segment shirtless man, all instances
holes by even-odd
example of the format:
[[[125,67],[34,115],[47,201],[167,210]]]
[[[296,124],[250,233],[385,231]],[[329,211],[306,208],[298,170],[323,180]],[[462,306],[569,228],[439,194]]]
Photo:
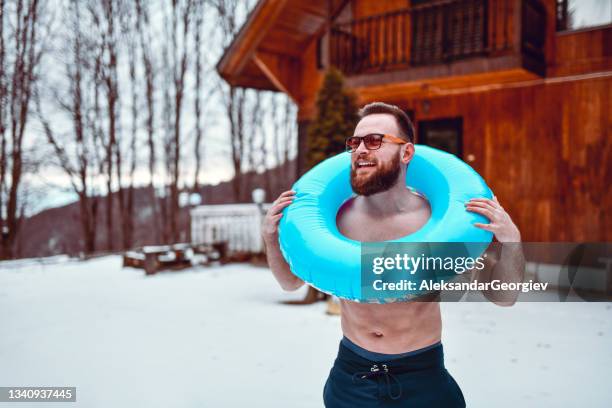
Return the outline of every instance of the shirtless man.
[[[324,389],[324,400],[326,408],[399,406],[416,407],[465,407],[463,395],[456,382],[444,367],[441,340],[441,316],[439,302],[401,302],[382,304],[372,304],[341,300],[341,325],[344,336],[340,344],[339,352]],[[380,102],[374,102],[361,109],[360,118],[352,136],[347,139],[347,148],[351,153],[351,185],[357,196],[346,203],[338,213],[337,224],[341,233],[349,238],[364,242],[393,240],[415,232],[427,222],[431,214],[427,200],[406,188],[405,183],[407,167],[414,155],[414,130],[409,118],[400,108]],[[280,195],[265,217],[262,232],[270,268],[282,288],[288,291],[297,290],[305,283],[293,274],[280,252],[277,227],[284,208],[291,204],[296,192],[288,191]],[[474,224],[478,227],[492,231],[499,242],[520,242],[520,232],[496,199],[474,199],[466,204],[466,210],[477,212],[489,218],[490,224]],[[513,304],[512,299],[501,299],[499,304]]]

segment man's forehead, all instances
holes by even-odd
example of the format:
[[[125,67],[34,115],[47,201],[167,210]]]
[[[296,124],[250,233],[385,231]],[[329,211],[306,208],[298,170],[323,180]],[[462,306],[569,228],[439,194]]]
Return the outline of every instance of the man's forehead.
[[[372,133],[385,133],[395,135],[399,133],[398,125],[394,116],[390,114],[383,113],[379,114],[374,114],[368,115],[361,119],[354,130],[354,136],[363,136]]]

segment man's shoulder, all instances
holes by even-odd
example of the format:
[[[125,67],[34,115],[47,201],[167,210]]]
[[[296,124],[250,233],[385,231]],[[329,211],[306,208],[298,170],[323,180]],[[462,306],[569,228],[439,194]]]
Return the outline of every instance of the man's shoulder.
[[[425,196],[417,191],[411,190],[410,193],[414,194],[414,196],[418,199],[414,201],[415,203],[415,207],[412,212],[422,212],[420,211],[428,212],[431,210],[429,202]]]
[[[341,230],[349,229],[351,225],[359,221],[359,212],[355,200],[359,196],[353,195],[341,205],[336,216],[336,223]]]
[[[342,204],[339,209],[336,218],[336,220],[339,225],[344,222],[348,222],[349,221],[357,216],[357,209],[355,203],[356,195],[353,195]]]

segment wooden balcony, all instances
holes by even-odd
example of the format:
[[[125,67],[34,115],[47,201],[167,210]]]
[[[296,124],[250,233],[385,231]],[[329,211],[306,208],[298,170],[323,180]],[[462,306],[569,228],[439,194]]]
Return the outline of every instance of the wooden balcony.
[[[330,32],[329,57],[330,63],[343,71],[348,77],[362,77],[352,79],[353,86],[381,84],[390,80],[402,81],[470,74],[523,70],[543,77],[545,73],[544,44],[546,21],[546,12],[538,0],[447,0],[417,6],[383,14],[333,25]],[[393,72],[404,71],[402,75],[381,76],[376,74]]]

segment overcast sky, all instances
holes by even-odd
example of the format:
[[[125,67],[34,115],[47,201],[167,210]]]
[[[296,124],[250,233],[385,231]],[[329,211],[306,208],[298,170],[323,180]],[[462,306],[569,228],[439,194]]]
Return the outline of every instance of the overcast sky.
[[[231,179],[233,172],[230,151],[229,127],[220,93],[216,92],[204,102],[203,128],[204,132],[203,166],[200,173],[202,183],[213,184]],[[45,208],[61,205],[76,200],[76,196],[71,190],[67,176],[56,166],[48,166],[36,175],[27,175],[27,182],[34,187],[38,194],[29,213],[37,212]],[[183,106],[182,121],[184,132],[182,148],[181,178],[191,183],[195,165],[193,151],[195,117],[192,96],[194,85],[194,79],[189,71],[186,81],[187,96]],[[203,81],[208,88],[218,77],[214,67],[222,54],[223,48],[213,13],[209,9],[204,20],[205,75]],[[43,58],[41,71],[48,83],[59,84],[64,82],[64,63],[51,53]],[[124,133],[124,143],[128,141],[131,126],[129,112],[130,104],[128,83],[120,81],[120,96],[122,107],[121,125]],[[144,128],[140,134],[139,157],[142,164],[135,174],[136,185],[148,185],[149,175],[145,165],[148,158],[148,150],[145,143]],[[71,121],[48,102],[43,109],[50,117],[54,130],[70,132]],[[42,131],[42,127],[33,114],[28,124],[29,138],[26,142],[29,146],[48,145]],[[165,35],[160,11],[153,17],[154,43]],[[272,151],[271,140],[273,131],[271,121],[268,117],[265,121],[266,144],[268,151]],[[61,9],[56,8],[52,11],[55,22],[55,30],[61,31],[61,26],[65,24]],[[119,55],[119,77],[127,78],[128,63],[125,55]],[[255,0],[245,1],[240,13],[238,28],[244,23],[247,8],[252,8]],[[288,99],[282,93],[266,92],[263,99],[267,103],[274,96],[278,101]],[[49,146],[39,154],[49,157],[54,156]],[[295,141],[291,139],[292,153],[291,158],[295,156]],[[268,167],[275,164],[271,156],[268,161]],[[156,109],[161,109],[160,101]],[[159,9],[152,5],[151,10]],[[297,107],[292,106],[293,113]],[[206,88],[202,94],[208,93]],[[156,127],[160,128],[159,120]],[[156,4],[161,0],[154,0]],[[161,150],[161,143],[157,148]],[[60,3],[64,0],[56,0]]]

